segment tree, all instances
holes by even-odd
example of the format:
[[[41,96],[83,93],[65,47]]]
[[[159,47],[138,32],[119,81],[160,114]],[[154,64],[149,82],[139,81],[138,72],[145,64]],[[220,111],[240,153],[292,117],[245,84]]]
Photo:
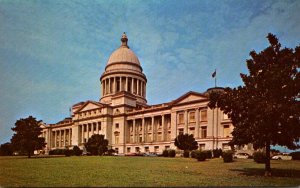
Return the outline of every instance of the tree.
[[[298,144],[300,135],[300,120],[299,116],[300,112],[300,77],[299,73],[300,57],[300,45],[294,49],[285,48],[281,49],[281,45],[275,35],[268,33],[268,38],[270,46],[259,53],[252,51],[250,53],[251,59],[246,60],[249,71],[249,75],[241,74],[244,85],[236,88],[225,88],[223,92],[211,92],[209,107],[213,108],[218,107],[231,118],[234,128],[232,133],[233,137],[231,144],[238,145],[242,145],[252,143],[255,149],[260,148],[264,148],[266,153],[265,170],[265,175],[271,175],[270,156],[270,145],[277,145],[286,146],[290,149],[300,148]]]
[[[32,153],[36,150],[41,149],[46,146],[45,139],[41,137],[38,136],[42,133],[42,129],[40,126],[41,121],[37,121],[35,117],[29,116],[28,118],[17,120],[14,127],[12,129],[15,133],[12,138],[11,141],[13,148],[22,152],[26,152],[28,156],[28,158],[30,158]]]
[[[184,150],[185,154],[187,152],[193,151],[191,150],[196,150],[198,147],[198,145],[196,141],[195,140],[195,139],[191,133],[191,135],[187,134],[179,134],[175,139],[175,146],[180,149],[183,150]]]
[[[13,153],[13,149],[11,143],[7,142],[8,143],[1,144],[0,149],[0,156],[11,156]]]
[[[85,145],[86,148],[88,152],[89,152],[93,155],[103,155],[107,150],[108,152],[108,140],[104,138],[104,135],[94,134],[96,135],[93,135],[89,138],[87,143]]]

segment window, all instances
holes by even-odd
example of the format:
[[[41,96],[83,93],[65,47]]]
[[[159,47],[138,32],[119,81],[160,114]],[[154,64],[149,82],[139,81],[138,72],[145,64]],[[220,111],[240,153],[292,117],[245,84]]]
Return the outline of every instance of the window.
[[[119,152],[119,148],[115,148],[115,153],[118,154]]]
[[[222,150],[230,150],[231,149],[228,143],[223,143],[222,146]]]
[[[155,153],[159,152],[159,146],[154,146],[154,151]]]
[[[183,113],[179,113],[178,116],[178,120],[179,124],[183,124],[184,122],[184,114]]]
[[[127,147],[127,153],[130,153],[131,152],[131,148],[129,147]]]
[[[131,125],[130,128],[130,132],[133,132],[133,125]]]
[[[195,122],[195,112],[193,111],[194,112],[190,112],[189,115],[189,122]]]
[[[157,136],[157,138],[158,140],[156,141],[162,141],[162,133],[160,131]]]
[[[229,119],[228,115],[224,113],[223,116],[223,120],[225,120]]]
[[[87,141],[86,137],[85,139],[84,137],[84,143],[88,142]]]
[[[97,126],[95,122],[93,125],[93,131],[96,131],[96,126]]]
[[[145,147],[145,152],[149,152],[149,147]]]
[[[184,129],[182,128],[180,129],[178,129],[179,134],[183,134],[184,133]]]
[[[139,153],[140,152],[140,148],[138,147],[136,147],[135,150],[135,152]]]
[[[141,144],[142,140],[142,135],[139,135],[139,141]]]
[[[91,131],[91,126],[92,125],[88,124],[88,131]]]
[[[159,123],[159,128],[163,127],[162,126],[162,120],[160,118]]]
[[[115,144],[119,144],[119,132],[118,132],[116,133],[115,134]]]
[[[195,128],[193,127],[191,128],[190,129],[189,134],[191,134],[195,135]]]
[[[150,132],[148,135],[147,141],[150,141],[148,142],[152,141],[152,134]]]
[[[152,126],[150,125],[148,125],[148,130],[151,130],[152,128]]]
[[[230,130],[229,125],[224,125],[224,129],[223,134],[224,137],[230,137]]]
[[[119,128],[119,124],[117,122],[115,125],[116,130],[117,129]]]
[[[165,150],[171,149],[170,148],[170,146],[165,146]]]
[[[140,131],[142,131],[142,125],[140,125],[139,128]]]
[[[201,150],[205,150],[205,144],[199,144],[199,149]]]
[[[201,117],[200,115],[201,119],[200,121],[203,122],[207,122],[207,110],[202,110],[201,112],[200,110]]]
[[[201,127],[201,138],[206,138],[207,136],[207,127],[205,126],[206,127]]]
[[[171,131],[168,131],[167,137],[167,141],[170,141],[171,139]]]
[[[101,130],[101,122],[98,122],[98,130]]]
[[[86,133],[87,129],[86,125],[83,125],[84,129],[84,133],[85,131]]]

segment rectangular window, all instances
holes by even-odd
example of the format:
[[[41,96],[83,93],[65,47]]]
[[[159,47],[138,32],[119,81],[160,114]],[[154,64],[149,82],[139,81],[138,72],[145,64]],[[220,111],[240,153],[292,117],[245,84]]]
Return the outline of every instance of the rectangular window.
[[[194,112],[190,112],[189,115],[189,122],[195,122],[195,112],[193,111]]]
[[[131,152],[131,148],[129,147],[127,147],[127,153],[130,153]]]
[[[154,151],[155,153],[159,152],[159,146],[155,146],[154,149]]]
[[[224,137],[230,137],[230,130],[229,125],[224,125],[224,129],[223,134]]]
[[[84,126],[84,133],[85,131],[86,133],[87,129],[86,125],[82,125]]]
[[[200,151],[205,150],[205,144],[199,144],[199,149],[202,150]]]
[[[150,133],[149,132],[147,140],[150,142],[151,140],[152,142],[152,134]]]
[[[93,124],[93,131],[96,131],[96,124]]]
[[[118,154],[119,152],[119,148],[115,148],[115,153]]]
[[[98,130],[101,130],[101,122],[98,122]]]
[[[92,125],[88,124],[88,129],[89,133],[91,130],[91,126]]]
[[[160,131],[157,136],[157,141],[162,141],[162,133]]]
[[[165,146],[165,150],[171,149],[170,148],[170,146]]]
[[[206,138],[207,136],[207,127],[205,126],[206,127],[201,127],[201,138]]]
[[[184,122],[184,114],[183,113],[179,113],[178,116],[178,120],[179,124],[183,124]]]
[[[140,148],[138,147],[136,147],[135,150],[135,152],[139,153],[140,152]]]
[[[167,137],[167,141],[171,141],[171,131],[168,131]]]
[[[139,142],[142,143],[142,135],[140,135],[139,138]]]
[[[182,129],[178,129],[179,134],[183,134],[184,133],[184,129],[180,128]]]
[[[199,121],[203,122],[207,122],[207,110],[204,110],[200,111],[200,116],[201,120]]]
[[[189,134],[191,134],[195,135],[195,128],[193,127],[191,127],[189,131]]]
[[[117,122],[115,125],[116,130],[117,129],[119,128],[119,124]]]
[[[145,147],[145,152],[148,153],[149,151],[149,147]]]

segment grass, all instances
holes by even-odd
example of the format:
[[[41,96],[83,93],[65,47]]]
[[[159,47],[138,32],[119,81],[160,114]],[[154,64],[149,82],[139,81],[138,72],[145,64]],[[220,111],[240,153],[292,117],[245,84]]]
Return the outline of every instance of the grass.
[[[76,157],[69,157],[35,158],[29,159],[22,157],[0,157],[0,186],[8,187],[15,186],[46,187],[53,186],[65,187],[66,186],[78,186],[82,187],[91,186],[115,186],[119,187],[144,186],[166,186],[170,187],[179,186],[300,186],[300,161],[272,161],[273,177],[264,177],[264,164],[256,164],[253,160],[243,159],[236,160],[232,163],[223,163],[223,159],[211,159],[204,162],[199,162],[194,159],[179,158],[145,157],[108,157],[86,156]]]

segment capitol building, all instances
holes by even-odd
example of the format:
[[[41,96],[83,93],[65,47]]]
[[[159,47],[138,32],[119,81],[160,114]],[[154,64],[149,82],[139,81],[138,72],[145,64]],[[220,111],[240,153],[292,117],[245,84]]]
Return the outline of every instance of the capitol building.
[[[142,64],[139,59],[132,50],[128,47],[128,39],[125,33],[121,36],[121,46],[114,51],[109,57],[104,71],[100,77],[100,82],[101,88],[99,101],[94,101],[90,100],[74,104],[71,109],[71,116],[55,124],[44,124],[42,134],[47,144],[45,150],[62,149],[75,146],[84,147],[84,145],[93,134],[102,134],[109,141],[109,145],[119,153],[150,152],[160,153],[166,149],[177,149],[174,144],[176,136],[182,133],[193,134],[198,144],[199,148],[203,150],[220,148],[224,150],[230,149],[228,143],[232,138],[231,133],[233,129],[230,119],[218,109],[211,109],[207,106],[209,101],[208,96],[210,91],[218,88],[212,88],[202,93],[191,91],[184,94],[178,98],[165,103],[154,105],[148,105],[146,97],[147,85],[147,78],[143,71]]]

